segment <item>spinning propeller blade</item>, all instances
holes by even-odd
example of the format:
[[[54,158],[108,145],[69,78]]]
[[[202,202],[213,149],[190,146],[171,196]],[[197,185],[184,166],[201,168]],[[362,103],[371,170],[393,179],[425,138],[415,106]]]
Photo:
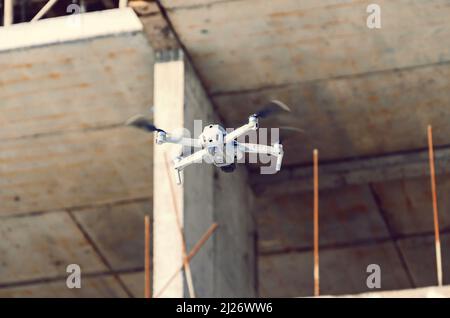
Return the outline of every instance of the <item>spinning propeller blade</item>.
[[[126,125],[131,126],[151,132],[165,132],[165,131],[154,126],[150,119],[142,115],[135,115],[127,120],[125,124]]]
[[[280,128],[279,126],[280,132],[280,138],[279,142],[281,143],[287,139],[291,138],[295,135],[301,134],[305,134],[305,130],[297,127],[289,126],[281,126]]]
[[[291,126],[281,126],[280,129],[281,130],[303,134],[305,133],[305,130],[303,129]]]
[[[277,100],[272,100],[267,104],[259,111],[254,114],[255,117],[260,118],[266,118],[271,115],[275,114],[281,111],[285,111],[289,112],[291,111],[289,107],[283,103]]]

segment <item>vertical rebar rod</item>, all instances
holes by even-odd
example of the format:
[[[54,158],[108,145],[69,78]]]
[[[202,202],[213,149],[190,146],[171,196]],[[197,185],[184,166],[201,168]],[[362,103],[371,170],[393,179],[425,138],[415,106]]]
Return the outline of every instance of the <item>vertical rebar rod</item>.
[[[319,205],[318,172],[318,150],[314,149],[313,153],[314,187],[314,247],[314,296],[320,296],[319,281]]]
[[[430,171],[431,189],[433,210],[434,222],[435,242],[436,258],[437,276],[437,280],[438,286],[442,286],[443,284],[442,262],[440,237],[439,228],[438,209],[437,202],[436,183],[435,176],[434,155],[432,133],[432,126],[428,124],[428,137],[429,157]]]

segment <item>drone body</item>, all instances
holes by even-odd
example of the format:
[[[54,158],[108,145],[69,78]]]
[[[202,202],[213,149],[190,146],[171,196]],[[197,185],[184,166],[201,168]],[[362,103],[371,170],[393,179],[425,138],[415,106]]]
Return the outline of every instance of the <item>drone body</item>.
[[[228,133],[223,127],[217,124],[211,124],[204,127],[203,131],[197,139],[182,137],[175,137],[161,129],[156,128],[149,120],[141,116],[136,116],[128,120],[127,124],[152,132],[156,132],[156,143],[159,145],[166,143],[171,143],[193,148],[198,150],[191,154],[186,156],[181,155],[176,157],[173,162],[177,184],[181,184],[182,180],[182,171],[189,165],[203,161],[211,163],[220,168],[225,172],[230,172],[234,171],[237,161],[241,159],[245,153],[253,153],[270,155],[276,157],[276,171],[280,170],[284,153],[281,143],[276,143],[271,146],[258,144],[246,143],[241,143],[236,140],[239,137],[258,129],[258,117],[265,117],[280,108],[286,110],[290,109],[279,101],[271,101],[267,108],[248,117],[248,123]]]

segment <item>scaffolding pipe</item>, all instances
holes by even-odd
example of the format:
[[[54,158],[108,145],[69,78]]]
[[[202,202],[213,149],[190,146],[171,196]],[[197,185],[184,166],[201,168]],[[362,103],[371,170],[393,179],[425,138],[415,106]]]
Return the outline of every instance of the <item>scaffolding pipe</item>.
[[[9,26],[13,24],[14,11],[14,7],[13,0],[5,0],[4,5],[4,13],[3,26]]]

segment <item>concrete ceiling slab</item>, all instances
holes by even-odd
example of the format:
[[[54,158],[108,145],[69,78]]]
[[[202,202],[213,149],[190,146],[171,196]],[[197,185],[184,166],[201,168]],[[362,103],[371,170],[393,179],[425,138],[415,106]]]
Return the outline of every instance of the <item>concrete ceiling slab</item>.
[[[295,83],[319,79],[427,64],[450,59],[450,51],[446,41],[450,35],[450,24],[447,19],[450,11],[446,0],[421,1],[406,0],[398,1],[377,1],[382,9],[383,28],[374,31],[366,27],[366,8],[372,1],[309,0],[305,1],[289,0],[273,1],[261,0],[213,1],[195,1],[182,5],[176,1],[162,1],[169,8],[168,13],[178,35],[192,56],[211,93],[247,90],[289,83]]]
[[[415,285],[420,287],[437,285],[436,264],[436,260],[434,240],[434,235],[430,235],[403,239],[398,241],[400,249],[407,263],[408,268],[414,281]],[[450,237],[449,233],[444,235],[441,235],[443,271],[443,283],[447,285],[450,283],[450,278],[447,269],[450,268]]]
[[[144,268],[144,215],[151,215],[152,209],[152,203],[147,201],[114,205],[82,210],[73,212],[75,218],[86,232],[108,262],[115,271],[136,269],[140,269]]]
[[[128,289],[135,298],[144,298],[145,277],[145,273],[141,271],[142,272],[123,274],[119,276]]]
[[[311,162],[311,149],[320,148],[322,161],[384,154],[425,147],[425,127],[430,122],[437,128],[435,139],[437,145],[450,144],[447,128],[450,85],[450,47],[447,40],[450,35],[450,0],[419,1],[409,0],[377,2],[382,10],[382,29],[373,30],[366,27],[367,5],[373,1],[310,0],[306,1],[288,0],[275,1],[259,0],[192,1],[186,2],[166,0],[162,2],[178,36],[189,52],[219,112],[228,126],[234,127],[245,122],[246,117],[269,99],[280,99],[293,107],[293,114],[266,124],[275,127],[281,124],[306,129],[306,134],[293,138],[286,146],[286,164],[295,165]]]
[[[119,127],[112,129],[102,129],[43,136],[36,138],[25,138],[3,141],[0,145],[0,185],[2,189],[0,196],[0,215],[14,215],[33,212],[54,210],[62,208],[89,206],[141,198],[148,198],[152,196],[152,150],[153,140],[152,136],[128,127]]]
[[[46,282],[48,283],[11,287],[0,289],[0,298],[52,298],[56,297],[61,298],[122,298],[127,297],[127,295],[115,278],[111,276],[104,276],[102,277],[85,277],[82,281],[82,288],[78,289],[78,288],[71,289],[67,288],[66,281],[65,279],[53,282]]]
[[[31,216],[16,218],[2,218],[0,225],[0,249],[1,259],[0,284],[32,280],[45,278],[66,277],[66,267],[70,264],[79,264],[84,273],[101,272],[107,270],[100,259],[71,218],[66,212],[57,211],[36,216]]]
[[[320,245],[334,246],[364,241],[374,241],[388,238],[389,234],[368,186],[349,187],[328,191],[321,191],[320,198]],[[313,196],[311,192],[300,195],[289,195],[276,197],[268,203],[261,199],[257,200],[257,208],[255,214],[259,232],[259,253],[270,253],[301,249],[312,248],[313,240]]]
[[[369,264],[379,264],[382,272],[382,290],[412,288],[398,255],[392,243],[379,244],[332,250],[324,250],[320,252],[320,289],[322,295],[331,295],[359,293],[370,291],[366,285],[367,274],[366,269]],[[259,258],[260,296],[265,297],[290,297],[309,296],[313,295],[313,256],[311,251],[302,253],[287,253],[263,256]]]
[[[380,207],[386,214],[394,235],[399,236],[422,233],[432,233],[434,229],[433,224],[433,213],[430,188],[430,178],[415,178],[412,179],[384,182],[374,184],[374,190],[379,199]],[[450,229],[450,216],[447,212],[450,207],[450,202],[448,195],[450,188],[450,178],[446,175],[437,177],[438,202],[440,229],[445,231]]]

